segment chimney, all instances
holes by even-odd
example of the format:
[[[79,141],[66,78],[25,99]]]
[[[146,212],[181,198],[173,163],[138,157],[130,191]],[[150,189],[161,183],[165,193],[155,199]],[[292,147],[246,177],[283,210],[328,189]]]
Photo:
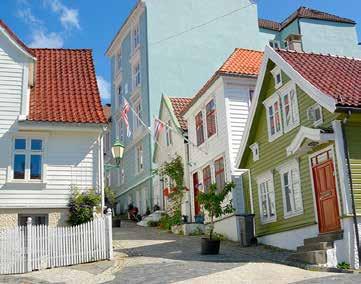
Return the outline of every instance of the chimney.
[[[302,52],[303,51],[302,44],[302,35],[298,34],[291,34],[287,36],[285,40],[285,43],[288,50],[293,50],[298,52]]]

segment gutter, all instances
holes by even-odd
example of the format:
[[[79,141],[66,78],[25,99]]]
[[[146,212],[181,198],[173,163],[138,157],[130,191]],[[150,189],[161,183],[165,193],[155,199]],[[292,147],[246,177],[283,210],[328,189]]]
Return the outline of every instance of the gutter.
[[[360,235],[358,227],[357,216],[355,204],[355,199],[353,185],[352,181],[351,170],[349,152],[347,138],[345,128],[346,125],[348,120],[346,117],[341,124],[342,129],[342,133],[344,141],[344,149],[346,158],[348,174],[349,182],[350,187],[352,204],[353,216],[354,225],[356,240],[356,241],[359,263],[360,265],[361,258],[360,237]],[[351,110],[350,112],[349,110],[348,117],[351,115]]]

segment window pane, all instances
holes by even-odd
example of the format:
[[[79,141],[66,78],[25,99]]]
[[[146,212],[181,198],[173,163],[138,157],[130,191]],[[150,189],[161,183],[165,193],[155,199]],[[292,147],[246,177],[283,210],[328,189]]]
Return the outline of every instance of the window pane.
[[[18,150],[25,150],[26,148],[26,139],[15,139],[15,149]]]
[[[41,179],[41,155],[31,155],[30,175],[30,178],[33,179]]]
[[[286,211],[288,212],[292,211],[291,201],[292,197],[292,193],[290,188],[289,175],[290,174],[287,173],[283,174],[284,189],[285,193],[286,205]]]
[[[31,142],[31,150],[35,150],[40,151],[42,150],[42,140],[36,139],[32,139]]]
[[[18,154],[14,156],[14,179],[25,179],[25,155],[21,154],[21,155]]]

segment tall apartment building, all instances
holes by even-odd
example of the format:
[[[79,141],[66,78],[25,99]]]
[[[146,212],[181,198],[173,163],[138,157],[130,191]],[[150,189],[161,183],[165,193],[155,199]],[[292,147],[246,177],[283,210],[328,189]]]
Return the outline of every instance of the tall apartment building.
[[[158,115],[161,98],[163,94],[170,97],[192,97],[237,47],[258,50],[263,50],[265,45],[270,44],[276,47],[283,47],[289,43],[298,43],[301,49],[337,53],[345,55],[356,56],[360,51],[357,41],[355,23],[350,20],[305,8],[300,8],[282,23],[266,20],[259,20],[255,1],[247,0],[228,0],[226,4],[223,0],[208,1],[204,0],[139,0],[134,8],[110,44],[107,54],[111,61],[112,101],[112,141],[118,138],[126,145],[122,164],[119,170],[112,172],[111,186],[117,195],[119,211],[125,210],[128,204],[133,203],[143,213],[154,205],[152,198],[153,182],[153,150],[154,142],[148,130],[152,126],[152,122]],[[129,121],[132,134],[129,137],[120,116],[124,97],[135,111],[129,113]],[[341,40],[335,41],[338,36]],[[323,37],[318,36],[325,33]]]

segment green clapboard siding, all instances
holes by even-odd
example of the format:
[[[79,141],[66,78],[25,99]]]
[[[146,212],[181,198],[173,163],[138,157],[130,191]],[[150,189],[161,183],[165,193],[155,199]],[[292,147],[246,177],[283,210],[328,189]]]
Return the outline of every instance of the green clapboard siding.
[[[351,123],[346,125],[346,134],[348,146],[350,160],[351,174],[353,187],[354,191],[356,210],[358,214],[361,214],[361,127],[360,123],[356,124],[357,123]]]
[[[263,102],[266,98],[273,95],[275,91],[273,77],[269,71],[274,67],[274,63],[270,62],[265,77],[255,117],[252,125],[247,148],[241,162],[241,168],[250,169],[254,209],[256,215],[255,219],[256,223],[256,234],[259,236],[293,229],[313,224],[315,224],[315,216],[313,196],[309,164],[309,154],[299,157],[300,167],[301,183],[304,211],[303,215],[290,218],[284,219],[282,192],[280,174],[274,169],[293,157],[286,157],[286,149],[290,144],[299,130],[300,126],[270,143],[268,141],[268,137],[266,115],[266,111],[264,107]],[[261,224],[260,219],[260,214],[257,183],[257,176],[269,170],[273,170],[273,175],[275,190],[277,221],[267,224]],[[299,110],[301,125],[308,127],[312,127],[312,123],[307,119],[307,109],[316,103],[306,93],[297,86],[296,89],[298,100]],[[329,112],[323,108],[323,115],[324,123],[321,127],[329,127],[337,115]],[[254,162],[252,158],[251,152],[248,146],[257,142],[260,146],[260,160]],[[250,203],[248,175],[243,175],[244,183],[245,200]],[[289,78],[283,72],[283,83],[289,82]],[[246,207],[250,213],[250,207],[249,203]],[[317,151],[327,146],[320,146]]]

